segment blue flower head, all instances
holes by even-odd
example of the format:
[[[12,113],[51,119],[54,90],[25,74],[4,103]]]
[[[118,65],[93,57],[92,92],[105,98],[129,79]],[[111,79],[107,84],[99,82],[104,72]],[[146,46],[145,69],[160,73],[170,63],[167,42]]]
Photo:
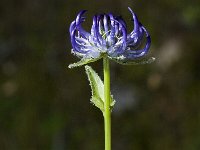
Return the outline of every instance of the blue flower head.
[[[113,60],[119,63],[124,64],[138,64],[134,60],[141,58],[146,55],[150,47],[151,41],[150,35],[145,28],[139,21],[135,13],[129,8],[128,8],[132,16],[132,21],[135,28],[129,33],[127,33],[127,29],[125,21],[119,16],[115,16],[111,13],[107,14],[98,14],[93,17],[93,22],[90,33],[83,29],[82,24],[85,20],[84,14],[87,10],[80,11],[75,20],[71,24],[69,29],[72,46],[72,53],[82,59],[77,63],[69,65],[70,68],[83,65],[97,60],[103,57],[108,57]],[[146,39],[144,48],[138,49],[144,41],[144,36]],[[142,63],[152,62],[155,58],[151,58],[147,61],[143,61]]]

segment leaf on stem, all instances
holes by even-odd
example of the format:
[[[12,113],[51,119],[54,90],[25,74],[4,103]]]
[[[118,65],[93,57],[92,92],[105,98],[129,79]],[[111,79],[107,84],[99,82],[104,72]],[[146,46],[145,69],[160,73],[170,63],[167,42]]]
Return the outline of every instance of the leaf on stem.
[[[155,58],[153,57],[148,58],[150,59],[136,60],[129,60],[118,58],[109,58],[120,64],[125,65],[140,65],[149,64],[155,61]]]
[[[75,63],[69,65],[68,68],[71,68],[69,69],[82,66],[92,62],[94,62],[101,58],[102,57],[98,58],[83,58],[79,61]]]
[[[92,96],[90,101],[103,112],[104,112],[104,85],[101,79],[98,75],[90,66],[86,65],[85,67],[86,73],[88,77],[88,81],[89,80],[92,92]],[[111,102],[110,106],[112,109],[115,103],[115,99],[114,101],[112,94],[110,98]]]

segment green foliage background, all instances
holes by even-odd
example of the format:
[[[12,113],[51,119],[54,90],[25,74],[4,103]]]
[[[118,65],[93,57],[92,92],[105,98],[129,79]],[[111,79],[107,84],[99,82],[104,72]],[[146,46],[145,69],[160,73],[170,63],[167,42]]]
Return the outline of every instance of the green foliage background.
[[[70,23],[81,9],[87,9],[87,20],[84,26],[89,30],[92,21],[90,17],[99,12],[113,12],[117,14],[121,14],[128,23],[129,32],[132,26],[127,8],[129,6],[136,12],[140,20],[152,35],[152,47],[149,55],[157,58],[156,62],[150,65],[134,66],[124,66],[111,62],[112,92],[117,102],[113,112],[112,123],[113,150],[200,150],[200,144],[200,65],[200,42],[199,38],[200,32],[200,2],[196,0],[191,1],[185,0],[156,0],[148,1],[114,0],[17,0],[0,0],[0,7],[0,150],[102,150],[104,146],[103,118],[100,111],[89,103],[90,95],[90,90],[84,68],[72,69],[67,68],[68,64],[79,60],[70,53],[71,48],[68,30]],[[91,64],[97,72],[102,76],[102,61]]]

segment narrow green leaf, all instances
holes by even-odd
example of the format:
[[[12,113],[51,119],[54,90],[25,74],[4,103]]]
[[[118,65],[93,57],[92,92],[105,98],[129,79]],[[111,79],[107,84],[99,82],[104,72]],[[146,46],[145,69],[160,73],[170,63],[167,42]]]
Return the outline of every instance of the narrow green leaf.
[[[88,81],[89,80],[92,92],[92,95],[91,102],[103,112],[104,104],[104,100],[103,102],[104,96],[104,86],[102,81],[98,75],[91,67],[86,65],[85,67],[86,73],[88,77]]]
[[[104,85],[101,79],[98,75],[90,66],[86,65],[85,67],[86,73],[88,77],[88,81],[89,80],[92,92],[92,96],[90,101],[103,112],[104,110]],[[111,107],[112,109],[115,103],[115,99],[114,101],[112,94],[111,96]]]
[[[104,110],[104,104],[103,100],[100,99],[100,98],[93,96],[92,97],[90,100],[92,104],[93,104],[97,107],[103,112]]]
[[[138,60],[136,61],[135,59],[134,61],[128,60],[119,59],[115,58],[111,58],[111,59],[120,64],[125,65],[138,65],[149,64],[155,61],[155,59],[156,58],[152,57],[148,59]]]
[[[110,102],[111,100],[110,105],[110,106],[112,110],[116,102],[113,97],[113,95],[111,95],[111,97]]]
[[[102,57],[98,58],[83,58],[79,61],[75,63],[69,65],[68,68],[70,68],[70,69],[75,67],[79,67],[85,65],[89,63],[94,62],[101,58]]]
[[[90,66],[87,65],[85,66],[86,72],[88,76],[89,81],[92,88],[92,93],[93,95],[97,95],[98,98],[99,96],[102,100],[104,97],[104,86],[102,81],[98,75]]]

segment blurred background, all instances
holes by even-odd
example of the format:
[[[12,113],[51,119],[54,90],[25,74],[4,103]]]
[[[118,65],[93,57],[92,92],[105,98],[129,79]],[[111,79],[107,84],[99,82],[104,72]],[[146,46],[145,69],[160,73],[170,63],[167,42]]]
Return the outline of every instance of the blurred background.
[[[104,150],[104,140],[103,117],[100,111],[89,103],[91,93],[87,78],[83,67],[74,69],[67,69],[68,65],[79,60],[71,54],[71,47],[68,30],[70,24],[80,10],[85,9],[90,10],[86,13],[87,18],[84,25],[87,30],[91,27],[92,17],[95,13],[112,12],[117,15],[121,14],[126,21],[130,32],[133,27],[131,23],[131,16],[127,9],[128,5],[136,12],[140,20],[151,34],[152,44],[148,57],[153,56],[157,58],[155,63],[138,66],[124,66],[111,62],[111,87],[113,95],[117,102],[112,114],[112,139],[113,150],[200,150],[200,144],[200,50],[200,0],[191,1],[185,0],[157,0],[149,1],[115,0],[31,0],[0,0],[0,7],[0,150]],[[102,61],[91,64],[102,78]]]

